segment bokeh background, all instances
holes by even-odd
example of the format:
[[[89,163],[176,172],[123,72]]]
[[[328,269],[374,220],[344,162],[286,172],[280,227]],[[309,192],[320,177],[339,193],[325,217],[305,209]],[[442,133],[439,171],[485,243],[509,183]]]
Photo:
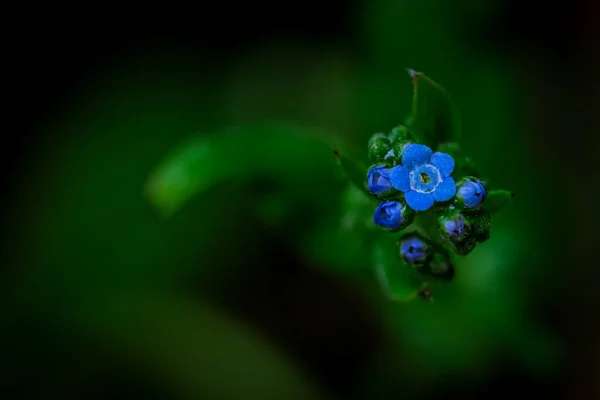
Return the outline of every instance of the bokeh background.
[[[496,0],[454,2],[393,0],[320,2],[310,0],[300,3],[211,4],[193,10],[108,8],[84,10],[50,10],[40,18],[24,17],[10,33],[7,101],[16,107],[4,129],[4,195],[0,386],[7,398],[65,399],[128,398],[418,399],[529,396],[552,398],[599,398],[600,355],[597,293],[599,272],[594,256],[598,197],[597,122],[599,46],[596,42],[598,5],[582,0],[554,6]],[[285,146],[287,153],[272,152],[272,160],[290,164],[274,175],[258,167],[214,184],[169,218],[162,218],[143,195],[147,176],[166,153],[190,135],[218,135],[222,128],[275,120],[324,129],[352,148],[366,151],[367,137],[397,125],[409,113],[412,87],[405,71],[407,66],[426,73],[447,88],[462,116],[463,146],[495,186],[515,191],[515,203],[494,218],[490,239],[457,265],[457,276],[428,302],[391,303],[379,288],[360,234],[344,231],[346,193],[344,181],[329,168],[332,155],[306,143]],[[241,143],[251,155],[253,149],[252,129]],[[219,153],[223,165],[237,161]]]

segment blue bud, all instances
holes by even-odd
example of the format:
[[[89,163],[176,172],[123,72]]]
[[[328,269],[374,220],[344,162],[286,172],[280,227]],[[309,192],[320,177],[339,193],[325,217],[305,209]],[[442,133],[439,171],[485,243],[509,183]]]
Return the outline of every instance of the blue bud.
[[[427,261],[430,255],[431,246],[422,239],[417,236],[408,236],[410,237],[403,238],[400,243],[400,255],[407,263],[416,264],[421,264]]]
[[[407,226],[412,222],[412,216],[414,215],[410,209],[404,204],[397,201],[387,201],[379,204],[374,214],[374,224],[392,231],[398,230]]]
[[[463,240],[470,233],[471,227],[470,223],[462,214],[458,213],[454,213],[450,215],[444,215],[440,217],[438,221],[440,230],[443,236],[453,241],[457,242]]]
[[[377,166],[369,170],[367,174],[367,187],[370,192],[376,195],[380,195],[386,192],[393,190],[393,187],[389,179],[390,175],[390,171],[387,167],[383,166]]]
[[[465,178],[459,183],[456,195],[457,200],[459,205],[463,207],[463,208],[472,209],[480,207],[483,203],[487,195],[487,191],[481,181],[475,178]]]

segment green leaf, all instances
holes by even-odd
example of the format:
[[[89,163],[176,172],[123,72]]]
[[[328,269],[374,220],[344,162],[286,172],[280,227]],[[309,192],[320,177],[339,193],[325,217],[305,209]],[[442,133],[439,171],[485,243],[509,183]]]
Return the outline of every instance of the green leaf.
[[[335,179],[335,163],[330,144],[336,141],[331,134],[315,129],[280,123],[263,123],[250,126],[229,129],[210,135],[200,135],[192,137],[169,152],[150,174],[145,186],[145,195],[154,206],[165,216],[169,216],[186,204],[196,195],[222,182],[234,180],[246,180],[261,177],[294,183],[315,190],[318,186]],[[343,163],[351,165],[348,160]],[[345,166],[346,171],[351,167]]]
[[[385,294],[392,300],[406,302],[417,298],[422,287],[423,280],[414,269],[413,267],[405,263],[400,259],[398,243],[395,235],[387,234],[382,234],[375,243],[373,247],[373,264],[377,278]]]
[[[413,79],[414,88],[413,97],[412,112],[407,122],[408,127],[412,130],[415,138],[418,142],[429,146],[435,148],[439,142],[454,141],[460,141],[460,134],[459,119],[449,96],[445,90],[438,84],[422,73],[409,69],[409,73]]]
[[[214,306],[185,296],[157,291],[130,289],[126,291],[114,290],[100,302],[84,298],[69,315],[67,321],[117,354],[122,354],[127,362],[144,372],[149,371],[158,378],[173,385],[172,398],[249,398],[312,399],[327,399],[327,395],[310,376],[279,348],[261,333]]]
[[[483,209],[490,213],[494,213],[499,211],[511,203],[514,197],[514,193],[510,191],[506,190],[492,190],[488,192],[488,195],[484,203]]]
[[[365,185],[366,174],[367,168],[360,163],[344,155],[340,154],[341,153],[335,149],[334,153],[342,170],[347,178],[358,188],[368,195],[372,195],[368,191]]]

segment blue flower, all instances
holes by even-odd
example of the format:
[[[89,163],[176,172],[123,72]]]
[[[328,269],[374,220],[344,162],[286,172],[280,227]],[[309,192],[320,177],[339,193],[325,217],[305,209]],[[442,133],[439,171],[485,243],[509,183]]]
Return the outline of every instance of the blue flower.
[[[432,154],[432,150],[427,146],[419,144],[409,144],[404,149],[402,156],[402,164],[391,169],[390,174],[390,180],[393,187],[405,193],[405,198],[409,206],[416,211],[424,211],[433,206],[434,201],[441,202],[450,200],[456,193],[456,187],[454,179],[450,176],[454,168],[454,159],[446,153],[437,152]]]
[[[457,199],[459,203],[465,208],[477,208],[482,205],[487,195],[487,191],[481,182],[475,178],[470,179],[466,178],[464,182],[460,182],[457,192]]]
[[[470,225],[461,214],[458,213],[450,217],[444,216],[439,219],[440,229],[443,235],[453,241],[460,241],[466,237],[469,234],[471,226]]]
[[[416,264],[425,262],[429,257],[430,246],[426,243],[420,238],[416,236],[411,236],[404,239],[400,242],[400,254],[403,259],[407,262],[412,264]]]
[[[380,195],[393,189],[392,185],[390,181],[390,170],[384,166],[378,166],[369,170],[367,174],[367,186],[369,191],[376,195]]]
[[[379,204],[374,214],[374,224],[390,230],[397,230],[408,225],[411,221],[410,217],[412,212],[406,205],[396,201],[387,201]]]

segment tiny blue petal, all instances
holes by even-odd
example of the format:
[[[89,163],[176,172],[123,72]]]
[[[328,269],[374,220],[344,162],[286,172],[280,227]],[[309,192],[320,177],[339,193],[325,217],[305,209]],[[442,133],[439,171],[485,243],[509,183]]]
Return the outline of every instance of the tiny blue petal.
[[[440,152],[436,152],[431,156],[430,163],[436,167],[439,171],[442,177],[442,178],[446,178],[452,174],[455,164],[453,158],[449,155],[445,153]]]
[[[486,190],[483,185],[480,181],[475,181],[467,180],[464,184],[459,187],[457,191],[457,196],[463,200],[465,208],[477,208],[482,204],[485,199],[487,194]]]
[[[393,187],[399,191],[406,192],[410,190],[410,186],[408,169],[403,166],[396,166],[391,169],[390,174],[390,180]]]
[[[451,177],[447,177],[437,186],[435,190],[432,194],[435,201],[440,202],[447,201],[451,199],[456,193],[456,185],[454,179]]]
[[[390,229],[395,229],[401,226],[405,222],[402,216],[402,211],[403,207],[402,203],[395,201],[388,201],[380,204],[375,211],[374,216],[374,223],[379,226]]]
[[[420,193],[416,191],[412,190],[405,194],[405,198],[407,203],[409,207],[416,211],[425,211],[429,209],[433,205],[434,201],[433,196],[429,193]]]
[[[390,171],[384,166],[379,166],[373,168],[368,171],[367,176],[367,184],[368,190],[374,194],[378,195],[386,192],[393,189],[392,185],[390,181]]]
[[[430,148],[424,145],[418,144],[413,143],[406,146],[403,151],[402,158],[402,165],[409,167],[415,164],[422,164],[428,162],[432,156],[432,152]]]
[[[422,262],[426,260],[428,255],[427,252],[428,247],[420,238],[416,237],[411,237],[400,242],[400,254],[407,262],[412,263]]]

